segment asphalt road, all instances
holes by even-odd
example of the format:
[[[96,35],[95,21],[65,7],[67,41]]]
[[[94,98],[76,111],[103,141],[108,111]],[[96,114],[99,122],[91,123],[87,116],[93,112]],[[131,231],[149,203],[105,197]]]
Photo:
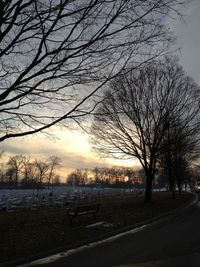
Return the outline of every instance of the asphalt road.
[[[129,266],[138,267],[172,267],[176,266],[187,267],[200,267],[200,201],[194,206],[181,212],[177,215],[162,222],[131,231],[122,236],[113,238],[96,245],[83,248],[52,257],[33,263],[25,265],[23,266],[52,267],[100,267],[98,266],[105,267],[131,267]]]

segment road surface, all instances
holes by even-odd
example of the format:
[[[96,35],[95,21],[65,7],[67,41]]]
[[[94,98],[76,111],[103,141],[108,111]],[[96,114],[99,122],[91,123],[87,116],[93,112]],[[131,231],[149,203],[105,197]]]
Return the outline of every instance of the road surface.
[[[22,266],[53,267],[119,267],[172,267],[176,266],[187,267],[200,267],[200,201],[195,205],[181,212],[177,215],[164,221],[137,229],[116,237],[104,241],[89,247],[82,247],[76,250],[69,251],[65,253],[57,255],[24,265]]]

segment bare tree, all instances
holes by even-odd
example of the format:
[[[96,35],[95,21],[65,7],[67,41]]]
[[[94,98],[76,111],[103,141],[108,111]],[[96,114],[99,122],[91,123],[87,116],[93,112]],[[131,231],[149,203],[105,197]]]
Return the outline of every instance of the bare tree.
[[[30,176],[30,156],[23,156],[23,171],[22,171],[24,175],[24,182],[27,183],[30,177],[29,174]]]
[[[85,168],[81,170],[81,174],[82,178],[81,180],[82,184],[87,184],[89,180],[88,173],[89,175],[89,169]]]
[[[19,174],[22,170],[24,165],[24,156],[20,155],[15,155],[17,156],[10,157],[7,163],[8,167],[9,165],[9,169],[10,171],[8,172],[12,173],[12,176],[14,176],[14,181],[16,185],[18,185],[19,179]]]
[[[16,186],[15,179],[15,174],[14,169],[13,169],[9,167],[8,167],[5,172],[5,179],[6,185],[7,183],[10,188],[14,185]]]
[[[32,181],[32,182],[35,181],[36,183],[37,177],[37,173],[38,169],[35,163],[36,162],[28,162],[26,166],[26,170],[28,179]]]
[[[95,183],[98,183],[101,179],[100,169],[97,167],[96,167],[92,170],[93,176],[94,174],[94,179]]]
[[[58,185],[62,184],[61,183],[61,179],[59,175],[55,175],[53,178],[53,179],[52,183]]]
[[[40,187],[42,184],[42,183],[46,177],[47,173],[49,169],[49,165],[47,161],[37,160],[35,160],[35,165],[37,168],[38,176],[38,180]]]
[[[200,181],[200,168],[199,164],[197,165],[195,165],[191,167],[189,171],[191,176],[191,180],[190,184],[194,189],[194,185],[195,186],[197,181]]]
[[[78,169],[74,171],[69,174],[67,178],[66,182],[71,185],[75,185],[77,186],[82,183],[82,178],[81,171]]]
[[[52,182],[55,175],[54,170],[55,172],[55,169],[61,165],[61,161],[62,161],[59,157],[55,156],[52,156],[47,159],[47,163],[49,167],[49,173],[47,178],[48,180],[48,185],[49,187]]]
[[[177,183],[179,190],[179,194],[181,194],[182,185],[187,179],[186,174],[187,176],[190,168],[190,165],[200,157],[199,129],[199,125],[192,120],[185,126],[184,122],[177,121],[175,126],[169,128],[162,142],[162,149],[159,156],[159,165],[164,169],[168,176],[169,180],[169,187],[172,192],[172,197],[175,198],[175,184]]]
[[[140,162],[146,174],[146,181],[145,202],[151,202],[151,194],[152,182],[157,169],[158,157],[161,150],[162,141],[169,127],[173,127],[177,121],[184,121],[184,127],[189,126],[190,122],[198,123],[199,97],[198,86],[193,80],[187,77],[181,67],[177,62],[177,58],[166,58],[162,61],[155,61],[139,71],[131,71],[127,74],[121,75],[111,82],[108,90],[104,96],[104,100],[97,110],[91,131],[93,136],[93,146],[98,152],[104,156],[110,156],[118,158],[127,158],[136,157]]]
[[[66,119],[74,120],[85,115],[89,112],[89,98],[103,85],[131,63],[135,67],[163,52],[171,38],[170,34],[163,23],[165,17],[172,11],[178,15],[178,7],[186,1],[182,0],[148,0],[144,1],[132,0],[74,0],[70,1],[62,0],[58,1],[46,0],[0,0],[0,126],[1,132],[0,141],[13,137],[23,136],[44,130]]]

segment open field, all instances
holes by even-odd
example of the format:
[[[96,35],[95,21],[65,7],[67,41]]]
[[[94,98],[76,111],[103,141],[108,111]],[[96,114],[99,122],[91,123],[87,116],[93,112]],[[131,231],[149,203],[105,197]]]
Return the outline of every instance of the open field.
[[[140,222],[154,217],[183,205],[191,200],[192,196],[191,194],[185,193],[177,198],[176,200],[171,199],[171,195],[167,192],[153,193],[153,204],[144,204],[142,198],[138,196],[113,196],[101,198],[101,207],[96,219],[96,220],[89,216],[83,216],[75,219],[72,227],[69,225],[65,206],[42,207],[34,210],[28,209],[18,209],[14,212],[0,212],[0,263],[18,259],[23,257],[27,257],[53,249],[66,246],[72,245],[76,242],[90,238],[94,238],[113,230]],[[98,227],[87,228],[86,225],[102,221],[106,222],[106,224],[99,225]]]

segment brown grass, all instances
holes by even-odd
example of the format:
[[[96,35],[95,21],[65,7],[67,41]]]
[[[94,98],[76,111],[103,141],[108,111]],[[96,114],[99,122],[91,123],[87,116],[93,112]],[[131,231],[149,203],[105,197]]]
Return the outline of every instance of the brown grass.
[[[171,200],[169,193],[154,193],[154,200],[153,204],[144,204],[142,198],[126,197],[109,197],[102,200],[101,207],[96,220],[95,220],[90,216],[84,216],[76,218],[73,223],[73,227],[69,226],[66,212],[66,208],[61,207],[47,208],[42,208],[34,211],[26,209],[17,210],[11,213],[0,212],[0,263],[32,255],[62,246],[66,246],[78,241],[84,240],[90,237],[97,237],[111,230],[138,223],[154,217],[183,205],[191,200],[192,196],[191,194],[184,194],[176,200]],[[84,226],[97,221],[105,221],[111,223],[113,227],[105,227],[101,226],[94,228],[87,228]]]

